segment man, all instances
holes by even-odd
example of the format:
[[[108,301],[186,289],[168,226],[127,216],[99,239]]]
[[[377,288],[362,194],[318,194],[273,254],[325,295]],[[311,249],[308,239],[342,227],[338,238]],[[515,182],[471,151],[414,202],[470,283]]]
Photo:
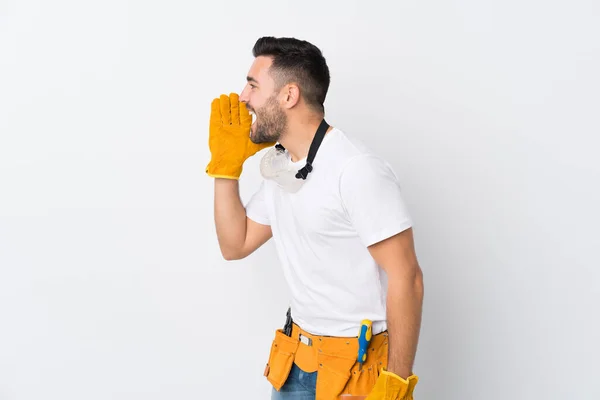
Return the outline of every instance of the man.
[[[221,252],[226,260],[243,259],[273,237],[292,296],[291,318],[285,328],[276,331],[265,373],[274,387],[272,399],[316,399],[359,398],[373,400],[411,399],[418,379],[412,370],[419,336],[423,295],[422,273],[415,256],[411,220],[402,198],[396,176],[388,163],[373,153],[362,142],[324,121],[324,104],[330,81],[329,69],[320,50],[309,42],[291,38],[262,37],[256,42],[253,50],[254,60],[248,73],[246,86],[240,94],[222,95],[212,102],[209,144],[212,156],[205,172],[215,179],[215,224]],[[261,161],[262,184],[245,207],[240,200],[238,182],[245,159],[269,147]],[[369,340],[365,358],[357,359],[362,342],[358,337],[363,321]]]

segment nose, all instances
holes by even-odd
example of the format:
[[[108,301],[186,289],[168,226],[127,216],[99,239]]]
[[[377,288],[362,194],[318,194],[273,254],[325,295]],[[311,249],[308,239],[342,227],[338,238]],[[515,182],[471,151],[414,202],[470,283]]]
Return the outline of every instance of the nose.
[[[244,103],[247,103],[249,99],[248,98],[248,86],[246,85],[242,91],[239,96],[239,100]]]

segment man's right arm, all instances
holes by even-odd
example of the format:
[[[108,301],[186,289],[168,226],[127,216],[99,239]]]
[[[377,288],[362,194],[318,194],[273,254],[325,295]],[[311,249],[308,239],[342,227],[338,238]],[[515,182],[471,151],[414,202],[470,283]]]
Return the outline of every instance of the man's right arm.
[[[216,231],[221,252],[223,256],[226,260],[238,260],[246,257],[252,253],[272,237],[271,226],[260,224],[247,217],[245,209],[241,201],[239,193],[239,183],[237,179],[215,178],[215,186],[214,211]]]

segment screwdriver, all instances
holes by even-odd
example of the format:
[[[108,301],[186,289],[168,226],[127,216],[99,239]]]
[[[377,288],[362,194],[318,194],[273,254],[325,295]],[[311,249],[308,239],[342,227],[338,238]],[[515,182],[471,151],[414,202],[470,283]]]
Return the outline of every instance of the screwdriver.
[[[367,319],[366,319],[361,322],[358,339],[359,346],[358,353],[359,371],[362,370],[362,364],[366,361],[368,348],[370,342],[372,337],[372,321]]]

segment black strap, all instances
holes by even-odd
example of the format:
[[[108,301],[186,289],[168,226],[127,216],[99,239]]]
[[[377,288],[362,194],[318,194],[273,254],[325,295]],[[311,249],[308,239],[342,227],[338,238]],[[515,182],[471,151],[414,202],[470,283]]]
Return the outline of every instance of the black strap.
[[[291,315],[291,307],[289,307],[286,314],[286,321],[283,329],[283,333],[288,336],[291,336],[292,330],[293,321]]]
[[[310,146],[306,164],[303,168],[299,170],[295,176],[298,179],[306,179],[309,173],[312,172],[313,168],[312,164],[316,155],[317,151],[320,146],[329,127],[328,123],[323,119],[320,124]],[[278,143],[275,146],[279,151],[285,151],[285,147]]]
[[[313,168],[312,164],[316,155],[317,151],[320,146],[329,127],[328,123],[323,119],[320,124],[314,137],[310,147],[307,159],[306,165],[301,169],[300,169],[296,175],[296,178],[305,180],[310,172],[312,172]]]

